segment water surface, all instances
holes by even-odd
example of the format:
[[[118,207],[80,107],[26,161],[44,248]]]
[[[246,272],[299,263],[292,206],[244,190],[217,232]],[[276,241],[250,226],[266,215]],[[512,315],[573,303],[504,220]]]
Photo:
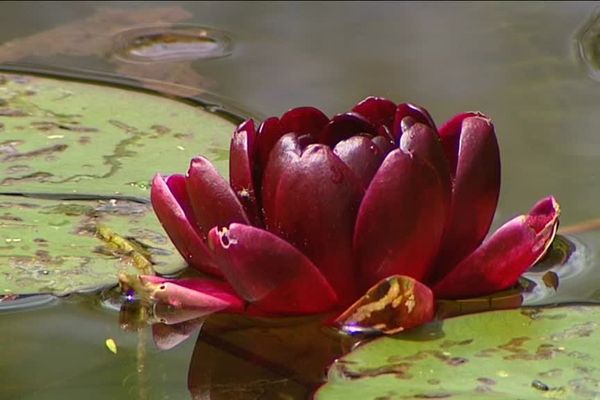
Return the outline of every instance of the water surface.
[[[206,91],[218,94],[224,103],[264,115],[279,114],[294,106],[315,105],[330,114],[342,112],[367,95],[382,95],[398,102],[409,101],[426,106],[438,123],[463,110],[480,110],[493,118],[500,142],[503,164],[503,184],[496,224],[526,210],[539,198],[553,193],[561,203],[563,226],[600,216],[600,112],[600,87],[577,55],[576,34],[595,13],[594,2],[511,3],[298,3],[238,2],[216,3],[161,2],[143,3],[43,3],[13,2],[0,5],[4,21],[0,26],[0,62],[25,62],[56,67],[87,69],[176,83],[188,88],[188,94],[202,96]],[[123,398],[188,399],[187,370],[194,343],[193,339],[167,352],[158,352],[151,343],[148,328],[141,335],[120,330],[117,313],[101,307],[94,299],[77,296],[38,308],[0,313],[2,330],[0,346],[1,399]],[[156,24],[195,24],[228,32],[233,44],[228,57],[139,64],[111,55],[114,35],[127,29]],[[113,337],[119,349],[115,355],[105,347],[105,339]],[[145,343],[143,371],[137,372],[140,366],[139,342]]]

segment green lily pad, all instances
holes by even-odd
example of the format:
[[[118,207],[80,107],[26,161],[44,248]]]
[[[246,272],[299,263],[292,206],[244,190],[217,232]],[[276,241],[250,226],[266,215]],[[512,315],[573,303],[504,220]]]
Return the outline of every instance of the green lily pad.
[[[137,273],[135,253],[142,257],[144,253],[155,263],[154,268],[161,273],[173,273],[183,268],[185,264],[156,220],[150,205],[122,200],[116,201],[60,201],[0,196],[0,295],[13,294],[50,293],[58,295],[115,284],[119,273]],[[109,230],[140,249],[137,253],[118,246],[118,242],[102,239],[103,230]]]
[[[600,339],[600,306],[569,306],[543,309],[525,308],[520,310],[498,311],[453,318],[392,337],[381,338],[360,346],[353,352],[335,362],[329,370],[328,383],[321,387],[315,398],[319,400],[352,399],[412,399],[435,398],[470,399],[523,399],[527,398],[594,399],[600,397],[600,348],[596,345]]]
[[[232,122],[197,106],[173,99],[129,89],[62,79],[12,73],[0,74],[0,207],[0,296],[41,293],[64,294],[116,284],[118,272],[133,273],[138,268],[154,267],[160,273],[173,273],[185,267],[185,263],[173,247],[153,213],[148,199],[150,182],[156,171],[167,174],[186,171],[191,158],[199,153],[208,156],[223,173],[227,173],[228,143],[235,126]]]
[[[105,195],[147,196],[150,180],[155,172],[169,173],[186,171],[190,158],[201,153],[210,158],[221,172],[227,172],[229,139],[235,127],[233,123],[198,107],[164,97],[118,88],[72,81],[14,74],[0,74],[0,169],[0,192],[90,193]]]

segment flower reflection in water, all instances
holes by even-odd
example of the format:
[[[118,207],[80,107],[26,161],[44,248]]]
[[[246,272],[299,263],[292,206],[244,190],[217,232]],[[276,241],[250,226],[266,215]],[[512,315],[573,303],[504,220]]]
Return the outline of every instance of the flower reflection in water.
[[[144,329],[150,323],[154,342],[160,349],[169,349],[198,333],[188,372],[188,388],[193,399],[257,399],[308,398],[325,380],[327,366],[360,342],[358,338],[346,335],[322,324],[322,319],[313,316],[270,319],[227,314],[201,315],[189,311],[185,314],[172,307],[159,304],[149,305],[142,300],[126,301],[121,307],[120,322],[123,328],[129,330]]]

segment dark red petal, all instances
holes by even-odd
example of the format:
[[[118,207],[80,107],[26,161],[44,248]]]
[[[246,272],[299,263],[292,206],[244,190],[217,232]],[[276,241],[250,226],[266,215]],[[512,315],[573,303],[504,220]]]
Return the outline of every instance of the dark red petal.
[[[395,114],[392,132],[395,141],[397,142],[402,134],[402,120],[407,117],[410,117],[416,121],[429,126],[435,130],[436,128],[434,121],[426,109],[417,105],[409,103],[402,103],[397,106]]]
[[[342,141],[337,144],[334,149],[334,153],[348,166],[359,180],[366,190],[372,178],[384,159],[385,155],[373,142],[370,138],[363,136],[355,136]]]
[[[249,301],[266,313],[279,314],[306,314],[324,312],[335,306],[337,302],[336,294],[325,278],[308,258],[291,245],[273,234],[255,227],[239,224],[232,224],[227,228],[211,230],[208,240],[227,280],[243,298]]]
[[[386,155],[390,152],[397,148],[393,141],[386,137],[381,136],[377,136],[373,138],[372,137],[372,142],[377,146],[382,153],[382,154]]]
[[[235,194],[229,185],[220,175],[211,163],[205,157],[195,157],[191,161],[186,180],[186,184],[197,225],[204,236],[207,235],[210,230],[216,226],[220,227],[228,225],[233,222],[250,223],[242,207]]]
[[[289,133],[295,133],[299,136],[307,134],[315,136],[320,132],[329,121],[329,119],[326,115],[316,108],[312,107],[299,107],[290,110],[283,114],[280,120],[280,127],[282,134]]]
[[[466,258],[434,287],[434,294],[440,298],[463,298],[487,295],[507,288],[515,284],[520,276],[543,256],[551,243],[557,228],[560,210],[558,205],[552,196],[539,201],[528,214],[517,217],[505,224],[472,253]]]
[[[257,170],[255,170],[255,176],[259,181],[266,166],[268,161],[270,152],[283,134],[280,125],[279,119],[275,117],[270,117],[261,123],[257,131],[256,142],[256,157],[255,161],[257,164]]]
[[[359,209],[354,236],[354,246],[360,265],[364,284],[368,287],[383,279],[392,275],[406,275],[421,281],[429,274],[431,264],[439,248],[445,220],[445,209],[443,187],[436,172],[429,164],[420,160],[418,156],[404,153],[400,148],[388,154],[369,186]]]
[[[340,315],[335,322],[345,331],[349,333],[366,333],[377,332],[387,334],[393,334],[425,324],[434,319],[434,299],[431,290],[423,284],[409,277],[396,275],[385,279],[379,282],[367,291],[367,293]]]
[[[173,325],[169,325],[161,323],[156,323],[152,325],[152,338],[157,348],[162,351],[171,349],[175,347],[186,340],[202,328],[205,318],[201,318],[193,319]]]
[[[185,178],[180,175],[171,176],[165,181],[158,173],[153,179],[150,197],[155,214],[171,240],[186,262],[200,271],[216,275],[221,275],[193,220],[191,208],[185,185]]]
[[[396,104],[387,99],[379,97],[370,96],[359,103],[351,110],[367,119],[372,124],[377,127],[383,125],[390,129],[391,129],[396,109]]]
[[[450,205],[452,185],[449,168],[439,136],[433,129],[427,125],[417,122],[404,131],[400,140],[399,146],[404,152],[416,154],[420,159],[430,163],[437,173],[444,188],[445,198],[445,203],[448,209]]]
[[[305,254],[321,271],[335,290],[342,304],[347,304],[357,297],[355,271],[352,253],[352,240],[355,218],[363,191],[362,187],[350,169],[325,145],[317,144],[308,146],[299,161],[289,165],[281,175],[276,196],[276,210],[269,230],[278,234]]]
[[[377,129],[365,118],[355,113],[348,113],[336,115],[323,129],[317,137],[318,142],[329,146],[334,147],[337,143],[350,137],[364,133],[375,135],[377,134]]]
[[[440,279],[446,274],[463,258],[470,253],[481,243],[488,231],[497,205],[500,187],[500,161],[499,150],[493,126],[488,118],[481,117],[467,117],[463,121],[460,129],[457,162],[452,197],[450,214],[448,219],[442,247],[436,265],[434,279]]]
[[[487,118],[482,113],[476,112],[465,112],[455,116],[443,124],[439,130],[439,134],[449,163],[452,175],[454,176],[457,168],[457,159],[459,151],[461,133],[462,123],[466,118],[475,117]]]
[[[261,198],[262,198],[263,213],[265,220],[267,228],[273,224],[269,221],[274,221],[274,214],[276,210],[276,206],[277,202],[276,195],[281,175],[285,169],[300,159],[301,149],[296,134],[286,134],[279,140],[273,149],[268,163],[267,163],[263,177]]]
[[[247,215],[255,225],[260,225],[260,217],[257,202],[253,175],[254,161],[254,156],[255,132],[253,120],[247,120],[239,126],[232,138],[230,148],[229,172],[230,178],[230,184],[238,199],[242,205]]]

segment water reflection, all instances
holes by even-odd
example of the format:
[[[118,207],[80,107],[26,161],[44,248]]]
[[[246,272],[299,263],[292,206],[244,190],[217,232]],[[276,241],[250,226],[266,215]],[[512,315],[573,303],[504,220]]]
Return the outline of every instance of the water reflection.
[[[113,49],[114,55],[123,60],[133,62],[168,62],[199,59],[217,58],[229,55],[232,49],[231,39],[224,33],[217,30],[190,25],[180,24],[154,26],[132,29],[121,32],[115,36]]]
[[[350,350],[359,340],[323,325],[322,318],[306,317],[271,319],[252,318],[236,315],[218,314],[196,318],[193,310],[182,311],[159,305],[147,305],[140,301],[125,301],[120,311],[120,321],[122,328],[137,331],[152,323],[152,334],[155,345],[163,350],[172,348],[199,332],[191,358],[188,376],[188,388],[193,399],[216,400],[306,398],[324,382],[327,367],[336,359]]]
[[[576,36],[578,53],[580,60],[587,69],[590,76],[596,80],[600,80],[600,10],[596,10],[586,23],[581,27]]]

